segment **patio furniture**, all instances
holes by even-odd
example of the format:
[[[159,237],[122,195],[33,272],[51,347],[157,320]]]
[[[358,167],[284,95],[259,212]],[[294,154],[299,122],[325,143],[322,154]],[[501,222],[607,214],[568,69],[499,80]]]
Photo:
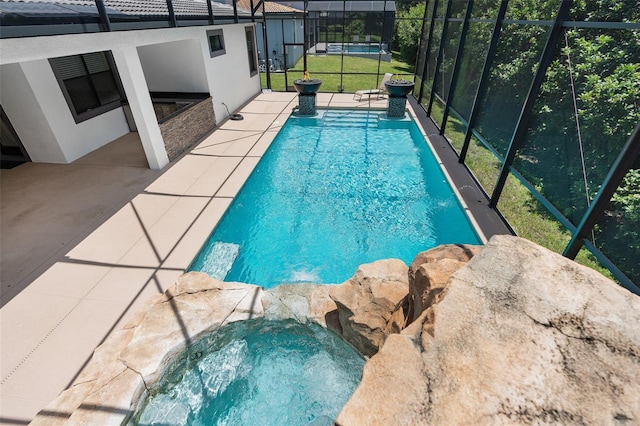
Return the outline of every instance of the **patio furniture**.
[[[371,89],[359,90],[354,93],[354,100],[361,101],[363,95],[368,95],[370,100],[372,95],[376,95],[378,100],[382,98],[386,92],[386,88],[385,83],[391,80],[393,73],[386,73],[383,77],[377,89]]]

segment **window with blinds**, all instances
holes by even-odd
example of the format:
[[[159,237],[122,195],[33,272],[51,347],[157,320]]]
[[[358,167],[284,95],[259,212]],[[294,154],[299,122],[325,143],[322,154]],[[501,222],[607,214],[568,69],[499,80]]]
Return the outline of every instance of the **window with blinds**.
[[[247,48],[249,63],[250,75],[252,76],[258,73],[257,62],[257,57],[256,53],[254,40],[255,40],[254,34],[253,27],[245,27],[245,31]]]
[[[49,59],[51,64],[76,121],[79,122],[103,113],[120,106],[123,98],[116,76],[112,70],[109,52],[97,52],[93,53]]]

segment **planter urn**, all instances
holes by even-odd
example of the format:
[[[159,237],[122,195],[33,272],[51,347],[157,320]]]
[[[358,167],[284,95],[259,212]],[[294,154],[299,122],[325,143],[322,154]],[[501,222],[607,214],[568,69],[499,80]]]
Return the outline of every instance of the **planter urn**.
[[[411,81],[403,80],[391,80],[384,83],[388,94],[388,99],[387,116],[391,118],[404,118],[407,99],[407,95],[413,90],[415,83]]]
[[[305,79],[300,79],[294,80],[294,87],[298,93],[299,105],[299,115],[308,116],[312,116],[316,114],[316,95],[323,81],[319,79],[303,78]]]

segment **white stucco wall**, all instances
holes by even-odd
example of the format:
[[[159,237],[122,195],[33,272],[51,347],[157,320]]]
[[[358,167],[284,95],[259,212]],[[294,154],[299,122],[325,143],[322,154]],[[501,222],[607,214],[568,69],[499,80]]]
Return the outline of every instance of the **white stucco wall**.
[[[219,56],[210,59],[208,41],[206,37],[202,37],[201,42],[207,78],[214,106],[215,115],[218,122],[228,115],[222,103],[226,104],[232,114],[240,107],[260,91],[260,85],[259,72],[252,76],[250,75],[245,33],[245,27],[250,27],[250,24],[239,24],[237,25],[225,25],[217,27],[223,29],[226,54]]]
[[[145,79],[151,91],[188,91],[209,92],[213,99],[214,108],[218,122],[228,116],[222,102],[226,103],[232,113],[260,91],[259,74],[250,76],[244,28],[253,24],[231,24],[219,26],[187,27],[134,31],[118,31],[106,33],[79,34],[12,39],[4,39],[0,45],[0,65],[10,70],[8,79],[22,80],[11,90],[6,90],[11,84],[2,79],[2,104],[33,161],[60,162],[71,162],[128,132],[125,116],[121,108],[76,124],[48,62],[47,58],[101,51],[125,51],[135,47],[145,73]],[[214,58],[210,57],[206,30],[223,28],[226,54]],[[177,55],[179,59],[170,61],[166,52]],[[163,141],[151,140],[153,146],[161,146]],[[180,73],[180,67],[189,69],[185,76]],[[17,115],[27,113],[18,120]],[[140,113],[139,118],[150,114]],[[18,64],[7,68],[6,64]],[[140,93],[133,93],[138,99]]]
[[[16,131],[32,161],[37,162],[47,162],[62,163],[66,161],[64,154],[56,139],[54,132],[49,124],[36,96],[23,72],[22,66],[17,63],[0,66],[0,103]]]
[[[32,90],[35,95],[47,121],[53,132],[64,155],[66,163],[71,162],[129,132],[123,110],[119,108],[77,124],[74,119],[53,72],[47,59],[24,62],[20,64]],[[22,140],[23,144],[27,145],[33,142],[32,140]],[[52,161],[51,158],[44,161]]]
[[[157,121],[148,87],[147,87],[143,69],[136,47],[113,49],[113,57],[119,72],[122,84],[125,91],[144,151],[150,168],[157,170],[162,168],[169,163],[168,157],[160,129]]]
[[[156,92],[185,92],[189,93],[204,92],[209,92],[208,84],[206,76],[200,42],[198,38],[138,47],[138,52],[149,91]]]

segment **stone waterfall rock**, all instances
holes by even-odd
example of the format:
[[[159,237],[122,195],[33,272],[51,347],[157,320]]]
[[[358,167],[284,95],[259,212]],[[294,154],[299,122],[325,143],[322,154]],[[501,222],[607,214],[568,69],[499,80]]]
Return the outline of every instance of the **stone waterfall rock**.
[[[452,276],[446,286],[420,271],[422,266],[442,262],[454,269],[469,258],[466,253],[481,250],[467,246],[432,249],[417,256],[410,270],[399,260],[380,261],[360,267],[354,278],[339,286],[295,285],[266,290],[254,286],[221,282],[198,273],[183,274],[173,288],[151,300],[122,330],[112,333],[71,388],[64,392],[34,419],[32,425],[119,425],[137,404],[138,396],[158,378],[167,362],[187,343],[232,321],[259,317],[317,322],[338,331],[345,326],[344,335],[375,353],[365,366],[362,382],[335,422],[342,425],[435,424],[640,424],[640,299],[599,274],[518,237],[493,237],[492,241]],[[409,281],[418,282],[420,274],[430,277],[423,314],[404,329]]]
[[[329,291],[329,295],[335,302],[338,307],[339,318],[343,337],[352,344],[364,355],[369,356],[374,355],[388,334],[400,332],[404,324],[404,316],[398,309],[408,293],[408,268],[400,259],[387,259],[360,266],[353,277],[341,285],[332,287]]]
[[[282,284],[271,289],[265,292],[262,301],[265,311],[265,317],[270,320],[272,317],[283,318],[293,318],[300,322],[314,321],[340,335],[342,332],[338,318],[338,312],[335,302],[330,298],[329,293],[331,286],[326,285],[308,284]]]
[[[366,364],[361,384],[335,421],[338,425],[442,424],[640,424],[640,299],[600,274],[518,237],[496,236],[464,267],[454,273],[439,300],[399,334],[389,335],[378,353]]]
[[[427,307],[438,300],[439,295],[445,287],[451,275],[466,264],[471,258],[481,250],[482,246],[447,244],[419,253],[414,259],[409,268],[409,290],[410,310],[412,314],[412,321],[418,318]]]

